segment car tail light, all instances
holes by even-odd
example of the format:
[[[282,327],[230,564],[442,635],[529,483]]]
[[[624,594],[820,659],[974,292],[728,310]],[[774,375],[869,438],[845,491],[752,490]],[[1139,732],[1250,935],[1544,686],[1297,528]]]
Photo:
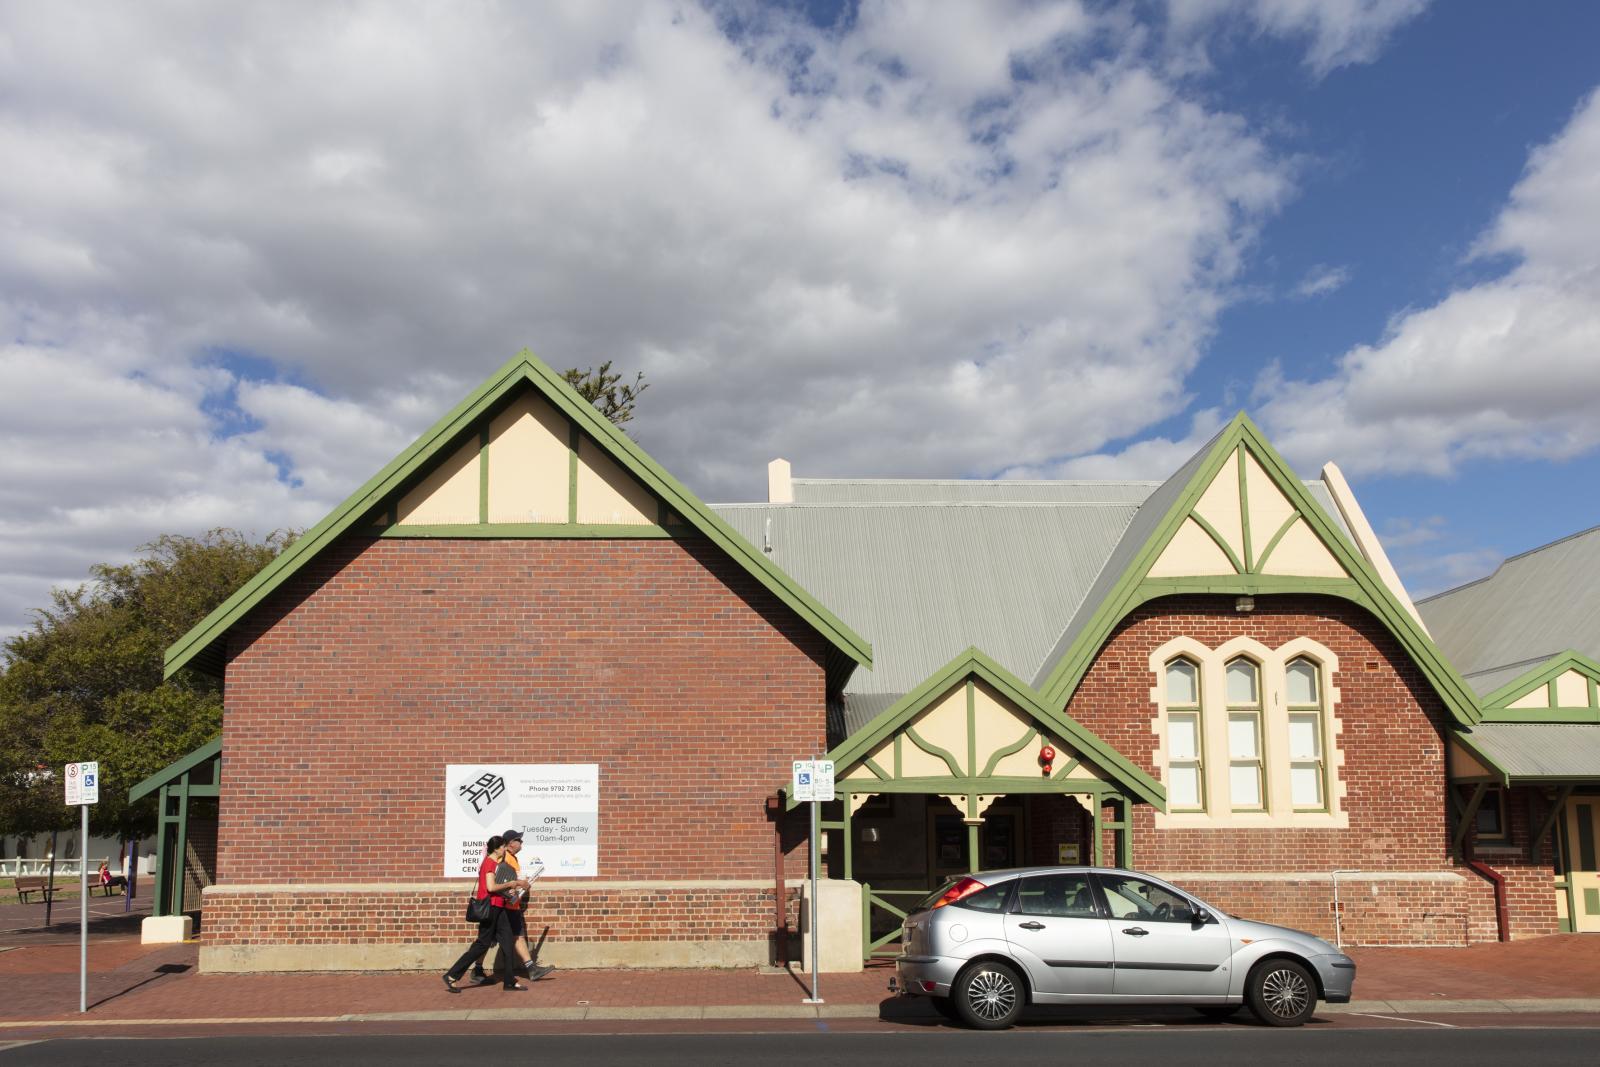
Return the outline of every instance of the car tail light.
[[[964,877],[953,884],[932,906],[936,909],[943,906],[954,903],[983,889],[987,888],[985,884],[972,877]]]

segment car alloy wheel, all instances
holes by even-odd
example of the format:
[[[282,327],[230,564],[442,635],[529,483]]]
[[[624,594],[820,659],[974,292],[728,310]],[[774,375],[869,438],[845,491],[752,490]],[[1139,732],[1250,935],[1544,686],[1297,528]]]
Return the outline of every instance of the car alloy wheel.
[[[1260,965],[1251,976],[1247,988],[1247,998],[1253,1014],[1265,1024],[1279,1026],[1298,1026],[1307,1021],[1313,1013],[1316,1005],[1316,990],[1310,974],[1303,965],[1289,959],[1274,959]]]
[[[986,961],[972,966],[958,978],[953,999],[962,1020],[970,1026],[980,1029],[1003,1029],[1009,1027],[1021,1013],[1024,998],[1020,979],[1012,968],[1002,963]]]

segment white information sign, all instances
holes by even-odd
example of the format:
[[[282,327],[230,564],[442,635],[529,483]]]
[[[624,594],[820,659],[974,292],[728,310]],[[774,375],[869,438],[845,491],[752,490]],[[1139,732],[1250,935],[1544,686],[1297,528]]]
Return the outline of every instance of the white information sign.
[[[831,801],[835,799],[835,784],[834,763],[830,760],[814,760],[813,765],[813,777],[816,801]]]
[[[524,870],[543,865],[545,877],[595,877],[598,873],[599,785],[598,764],[493,765],[471,764],[446,766],[444,861],[445,877],[476,877],[489,837],[513,828],[525,834],[519,860]]]
[[[99,782],[98,761],[68,763],[65,768],[65,803],[70,806],[98,804]]]
[[[794,760],[793,765],[791,788],[792,799],[802,802],[819,801],[830,801],[835,799],[834,764],[832,760]]]

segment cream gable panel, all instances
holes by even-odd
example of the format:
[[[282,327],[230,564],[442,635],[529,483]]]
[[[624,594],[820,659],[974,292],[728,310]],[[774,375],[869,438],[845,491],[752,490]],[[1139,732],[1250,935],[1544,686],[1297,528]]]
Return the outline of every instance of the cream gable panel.
[[[1033,729],[1032,719],[1023,713],[1010,701],[981,680],[974,683],[974,747],[976,758],[973,773],[982,772],[996,752],[1014,745]],[[993,773],[998,775],[1038,774],[1037,755],[1039,744],[1038,740],[1015,753],[1002,757]],[[1020,764],[1021,770],[1011,769]]]
[[[1589,706],[1588,687],[1588,678],[1576,670],[1568,670],[1556,679],[1556,706],[1569,708]]]
[[[1221,467],[1192,511],[1210,525],[1239,559],[1244,559],[1242,514],[1236,454]],[[1231,565],[1225,573],[1234,573]]]
[[[1348,577],[1348,573],[1302,518],[1292,525],[1277,544],[1261,569],[1262,574],[1285,576],[1342,578]]]
[[[955,759],[958,767],[964,769],[967,751],[966,689],[963,681],[913,719],[909,726],[928,744],[948,751]],[[923,750],[908,736],[901,741],[902,777],[949,776],[952,770],[943,759]]]
[[[1546,685],[1540,685],[1519,697],[1508,705],[1509,708],[1518,709],[1549,708],[1548,689]]]
[[[1209,535],[1191,518],[1186,518],[1149,571],[1149,577],[1156,578],[1236,574],[1236,570],[1224,552]]]
[[[1244,457],[1249,520],[1252,537],[1252,551],[1258,557],[1272,537],[1290,517],[1298,513],[1295,508],[1254,457],[1247,453]]]
[[[544,400],[526,393],[495,417],[490,424],[488,468],[489,521],[493,523],[563,523],[568,521],[569,471],[568,421]]]
[[[480,486],[479,444],[474,440],[464,445],[427,475],[423,481],[400,499],[397,509],[396,522],[400,525],[453,525],[478,523]]]
[[[657,507],[655,499],[647,490],[628,475],[590,439],[586,437],[580,441],[578,470],[577,509],[578,522],[588,524],[654,524],[657,520]]]

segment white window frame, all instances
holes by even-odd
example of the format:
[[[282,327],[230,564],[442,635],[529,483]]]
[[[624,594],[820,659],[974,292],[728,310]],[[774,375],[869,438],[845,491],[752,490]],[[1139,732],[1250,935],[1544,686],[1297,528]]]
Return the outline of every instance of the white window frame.
[[[1150,699],[1155,712],[1150,725],[1155,738],[1152,764],[1161,781],[1170,782],[1165,666],[1180,656],[1197,665],[1200,676],[1202,752],[1213,757],[1203,762],[1202,794],[1206,802],[1205,810],[1170,810],[1154,814],[1156,828],[1197,828],[1289,826],[1348,829],[1350,815],[1343,809],[1347,790],[1343,781],[1338,654],[1311,638],[1295,638],[1274,649],[1248,637],[1237,637],[1213,648],[1185,635],[1167,641],[1149,653]],[[1225,665],[1242,655],[1258,665],[1263,808],[1234,810],[1230,802],[1229,771],[1232,760],[1215,755],[1229,752]],[[1322,809],[1296,809],[1292,798],[1286,665],[1302,657],[1318,665],[1323,805]]]
[[[1168,673],[1173,665],[1181,661],[1188,664],[1195,672],[1195,702],[1191,704],[1170,704],[1166,706],[1166,731],[1164,738],[1168,745],[1168,758],[1163,781],[1167,784],[1170,798],[1174,767],[1193,766],[1197,777],[1197,805],[1193,807],[1172,807],[1171,810],[1186,812],[1206,812],[1208,793],[1206,783],[1205,738],[1203,700],[1204,667],[1189,655],[1180,654],[1167,660],[1162,669],[1161,678],[1164,699],[1169,699]],[[1195,753],[1192,758],[1178,758],[1171,755],[1170,740],[1173,717],[1192,717],[1194,721]]]

